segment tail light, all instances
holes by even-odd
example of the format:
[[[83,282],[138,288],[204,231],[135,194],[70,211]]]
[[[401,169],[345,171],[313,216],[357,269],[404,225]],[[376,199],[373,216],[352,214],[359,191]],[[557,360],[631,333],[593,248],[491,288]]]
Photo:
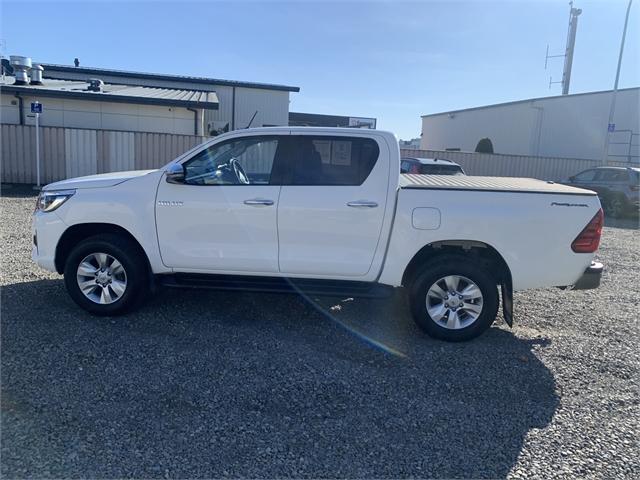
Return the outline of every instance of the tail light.
[[[592,219],[572,243],[571,247],[574,253],[594,253],[598,248],[600,241],[604,219],[603,209],[600,209]]]

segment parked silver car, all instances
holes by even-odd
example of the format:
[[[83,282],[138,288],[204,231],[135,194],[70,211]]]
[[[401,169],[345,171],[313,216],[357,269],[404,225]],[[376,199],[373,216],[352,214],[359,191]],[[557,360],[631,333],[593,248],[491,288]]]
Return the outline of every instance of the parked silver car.
[[[596,191],[607,214],[613,217],[619,217],[630,211],[637,211],[640,207],[640,168],[624,167],[598,167],[581,172],[562,182],[569,185]]]
[[[461,166],[454,162],[446,159],[417,158],[411,157],[403,157],[401,160],[401,173],[403,173],[437,175],[465,175],[465,173]]]

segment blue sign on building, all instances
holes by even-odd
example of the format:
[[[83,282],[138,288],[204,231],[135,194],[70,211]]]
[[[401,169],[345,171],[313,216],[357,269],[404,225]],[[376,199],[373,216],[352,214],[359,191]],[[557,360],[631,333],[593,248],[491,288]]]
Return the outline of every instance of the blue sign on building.
[[[614,123],[610,123],[609,125],[608,123],[608,132],[615,132],[615,125]]]
[[[35,113],[40,114],[43,112],[43,106],[41,103],[37,102],[31,102],[31,113]]]

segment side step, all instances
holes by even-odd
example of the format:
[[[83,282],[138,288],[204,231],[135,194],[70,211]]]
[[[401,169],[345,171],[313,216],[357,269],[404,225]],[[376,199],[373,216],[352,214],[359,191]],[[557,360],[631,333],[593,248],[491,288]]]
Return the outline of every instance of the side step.
[[[393,292],[393,287],[371,282],[348,281],[313,279],[274,277],[246,276],[183,273],[156,275],[158,283],[164,286],[182,288],[205,288],[223,290],[290,293],[300,291],[306,294],[334,296],[342,296],[376,298],[382,298],[390,296]]]

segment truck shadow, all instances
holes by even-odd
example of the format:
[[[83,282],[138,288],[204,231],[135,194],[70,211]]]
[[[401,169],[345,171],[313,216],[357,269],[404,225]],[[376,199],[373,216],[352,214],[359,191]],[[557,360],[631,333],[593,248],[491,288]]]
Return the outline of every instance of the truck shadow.
[[[138,311],[120,318],[95,318],[79,310],[67,296],[61,280],[43,280],[2,286],[2,322],[3,472],[10,476],[21,465],[31,462],[31,475],[40,476],[39,465],[48,465],[47,476],[143,477],[169,475],[173,477],[248,477],[505,478],[520,455],[526,434],[549,424],[559,403],[553,375],[534,353],[548,342],[544,339],[523,339],[497,326],[476,341],[460,344],[447,344],[426,338],[413,324],[402,304],[392,300],[318,299],[303,296],[230,292],[161,290]]]

